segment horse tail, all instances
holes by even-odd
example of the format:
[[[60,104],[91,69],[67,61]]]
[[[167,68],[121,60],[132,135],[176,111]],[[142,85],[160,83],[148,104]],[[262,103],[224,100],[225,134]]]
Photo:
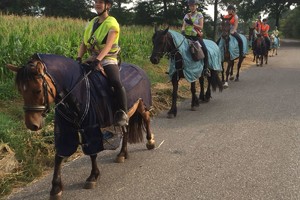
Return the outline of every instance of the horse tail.
[[[214,70],[211,70],[211,78],[210,76],[212,89],[214,91],[216,91],[217,88],[219,88],[220,93],[223,89],[223,84],[219,76],[218,71]]]
[[[143,130],[145,130],[145,128],[142,116],[139,112],[135,112],[130,118],[129,120],[128,133],[128,141],[131,145],[132,144],[143,142]]]

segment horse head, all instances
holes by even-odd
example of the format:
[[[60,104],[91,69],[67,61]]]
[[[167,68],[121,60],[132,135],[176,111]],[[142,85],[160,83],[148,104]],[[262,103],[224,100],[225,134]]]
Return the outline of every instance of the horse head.
[[[230,20],[231,20],[233,16],[229,17],[231,18],[225,18],[222,14],[221,16],[222,21],[221,24],[221,32],[222,32],[221,36],[225,41],[229,41],[230,31]]]
[[[16,76],[16,85],[19,92],[23,98],[24,102],[23,108],[25,113],[25,123],[28,129],[35,131],[41,129],[44,125],[44,119],[45,115],[49,112],[50,108],[50,104],[54,101],[56,94],[56,90],[53,82],[51,78],[47,73],[43,64],[39,61],[31,60],[25,66],[19,67],[7,64],[7,68],[17,73]]]
[[[150,60],[153,64],[158,64],[160,60],[166,53],[170,52],[170,41],[172,41],[172,39],[169,33],[168,34],[169,28],[167,28],[164,30],[158,30],[157,26],[156,28],[155,26],[155,32],[153,36],[152,37],[153,48]]]

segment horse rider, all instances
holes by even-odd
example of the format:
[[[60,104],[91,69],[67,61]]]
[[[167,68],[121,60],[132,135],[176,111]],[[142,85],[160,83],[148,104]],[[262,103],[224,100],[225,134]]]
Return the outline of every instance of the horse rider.
[[[257,21],[255,23],[255,29],[258,35],[259,33],[260,35],[262,22],[261,20],[261,18],[260,14],[257,18]]]
[[[190,13],[188,13],[184,16],[183,20],[182,29],[181,33],[188,39],[195,41],[199,40],[199,42],[202,47],[203,52],[205,56],[204,59],[204,67],[206,75],[209,75],[208,66],[208,58],[207,49],[202,37],[203,36],[203,32],[202,32],[204,25],[204,17],[202,13],[198,11],[197,11],[199,3],[199,1],[197,0],[188,0],[187,2],[189,7]]]
[[[277,26],[275,26],[275,29],[273,31],[274,36],[278,39],[278,46],[280,46],[280,40],[279,35],[279,31]]]
[[[83,40],[79,48],[77,61],[81,62],[83,56],[87,51],[90,56],[85,62],[89,62],[91,68],[98,70],[104,70],[108,80],[109,84],[113,87],[115,96],[118,103],[118,108],[114,116],[114,125],[119,126],[123,126],[128,125],[127,106],[127,98],[125,89],[121,82],[119,69],[117,56],[119,52],[120,48],[118,45],[120,30],[119,24],[115,18],[109,15],[109,11],[113,3],[113,0],[94,0],[94,7],[98,15],[89,22],[85,29],[84,34]]]
[[[236,13],[236,9],[233,5],[229,5],[227,8],[227,10],[228,14],[223,17],[231,20],[229,21],[230,25],[230,32],[233,37],[238,41],[239,51],[240,56],[244,56],[243,53],[243,43],[241,38],[237,32],[238,24],[238,15]]]
[[[261,34],[264,38],[266,42],[266,46],[267,45],[269,49],[267,50],[270,50],[270,46],[271,44],[268,32],[270,28],[270,27],[267,23],[267,18],[265,18],[264,17],[263,22],[261,25]]]

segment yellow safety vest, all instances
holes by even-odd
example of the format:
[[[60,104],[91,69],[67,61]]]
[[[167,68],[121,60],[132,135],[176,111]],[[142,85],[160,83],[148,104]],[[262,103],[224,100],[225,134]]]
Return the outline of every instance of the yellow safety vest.
[[[110,30],[112,29],[118,32],[112,47],[105,59],[110,59],[117,60],[117,58],[116,54],[119,50],[118,42],[119,40],[120,29],[119,25],[117,21],[114,17],[110,16],[108,16],[95,31],[92,36],[92,32],[93,26],[98,17],[96,17],[89,22],[84,32],[84,43],[89,51],[90,55],[94,53],[99,54],[104,47],[106,43],[102,44],[102,42],[107,35]]]
[[[185,34],[189,36],[197,36],[197,32],[195,30],[194,32],[194,28],[193,25],[186,24],[185,30]],[[199,13],[200,14],[202,13],[198,12],[196,13],[192,16],[189,14],[187,14],[191,16],[191,21],[194,23],[198,17]]]

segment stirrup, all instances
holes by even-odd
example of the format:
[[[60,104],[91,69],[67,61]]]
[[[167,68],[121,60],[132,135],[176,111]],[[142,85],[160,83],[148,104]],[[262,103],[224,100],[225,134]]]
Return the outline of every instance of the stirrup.
[[[120,109],[121,110],[116,111],[115,115],[114,116],[114,125],[117,126],[127,126],[128,124],[128,120],[129,120],[127,115],[124,111]]]

